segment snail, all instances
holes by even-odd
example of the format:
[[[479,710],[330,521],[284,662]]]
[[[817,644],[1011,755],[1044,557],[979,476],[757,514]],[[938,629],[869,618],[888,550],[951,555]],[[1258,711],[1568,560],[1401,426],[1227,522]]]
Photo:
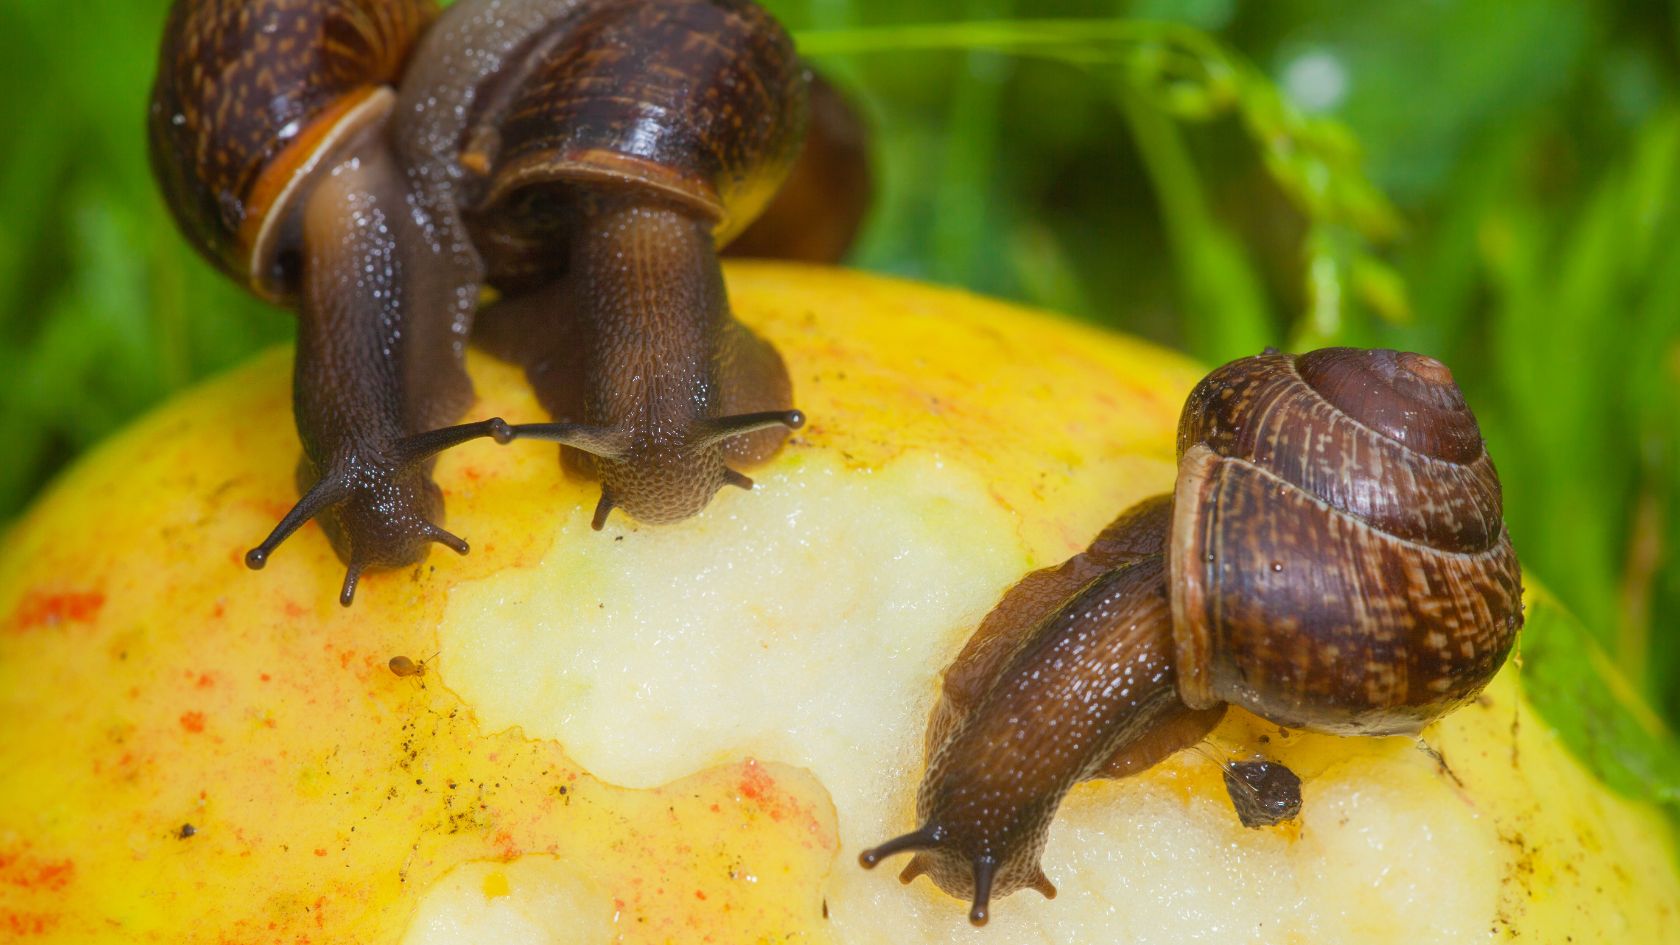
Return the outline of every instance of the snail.
[[[800,154],[809,79],[784,29],[748,0],[463,0],[440,14],[431,0],[176,0],[166,24],[149,120],[152,167],[181,231],[214,265],[264,299],[296,309],[299,319],[293,405],[304,454],[297,473],[302,498],[245,562],[261,569],[277,546],[311,518],[318,518],[348,569],[339,600],[348,606],[362,571],[418,563],[436,542],[465,554],[468,544],[441,528],[442,498],[429,474],[435,453],[478,437],[558,440],[604,482],[596,527],[615,504],[650,524],[696,514],[723,484],[752,485],[733,465],[766,459],[801,422],[779,354],[730,314],[716,249],[758,216]],[[511,427],[498,418],[450,427],[473,403],[463,355],[486,291],[498,292],[479,341],[523,365],[556,422]],[[867,188],[835,211],[854,228]]]
[[[611,1],[527,4],[566,12],[564,25],[549,25],[478,101],[459,162],[473,178],[466,216],[476,244],[486,248],[491,280],[506,296],[483,314],[481,339],[491,351],[522,365],[554,423],[514,426],[515,437],[557,441],[568,466],[602,480],[592,525],[599,530],[614,507],[653,525],[697,514],[723,485],[751,488],[751,480],[734,467],[767,459],[804,417],[792,408],[791,381],[777,351],[732,316],[717,250],[760,214],[796,162],[806,123],[808,78],[785,31],[761,9],[745,0]],[[465,2],[449,10],[421,44],[417,77],[430,67],[429,46],[460,47],[453,32],[490,3]]]
[[[866,868],[898,852],[916,852],[900,879],[927,874],[943,891],[972,900],[971,922],[985,924],[991,899],[1029,886],[1050,897],[1056,890],[1038,864],[1050,824],[1065,792],[1078,780],[1132,774],[1201,739],[1233,704],[1281,725],[1347,735],[1410,734],[1476,696],[1503,664],[1522,622],[1520,569],[1503,523],[1500,485],[1475,421],[1445,364],[1418,354],[1338,348],[1294,356],[1270,352],[1219,367],[1192,391],[1180,420],[1175,490],[1128,509],[1074,560],[1030,575],[1005,594],[948,671],[927,735],[928,768],[916,797],[920,827],[859,855]]]
[[[188,241],[220,269],[264,299],[294,308],[300,316],[292,401],[304,454],[296,474],[303,496],[265,540],[245,556],[249,568],[262,568],[276,547],[310,518],[318,518],[348,568],[339,599],[348,606],[364,569],[400,567],[423,560],[433,542],[466,554],[467,543],[438,526],[443,499],[429,472],[436,452],[482,436],[506,442],[512,434],[500,419],[447,427],[472,401],[462,362],[465,333],[475,301],[477,257],[468,247],[436,239],[447,227],[424,210],[427,205],[390,142],[398,79],[415,42],[436,12],[428,0],[177,0],[167,20],[150,109],[150,156],[167,202]]]

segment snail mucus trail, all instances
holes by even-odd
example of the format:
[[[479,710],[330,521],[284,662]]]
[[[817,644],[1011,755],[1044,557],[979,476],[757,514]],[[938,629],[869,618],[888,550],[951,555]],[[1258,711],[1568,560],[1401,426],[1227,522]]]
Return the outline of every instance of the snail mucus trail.
[[[857,117],[824,85],[813,144],[803,158],[809,77],[783,27],[749,0],[461,0],[440,14],[435,0],[176,0],[165,27],[149,119],[152,166],[183,234],[226,275],[300,316],[293,406],[304,454],[296,472],[302,499],[245,561],[258,569],[299,526],[318,518],[348,570],[339,599],[349,605],[362,572],[417,564],[437,542],[465,554],[468,544],[441,528],[443,500],[430,474],[435,453],[475,438],[558,440],[570,465],[603,480],[595,527],[615,505],[649,524],[695,515],[723,485],[752,485],[735,467],[767,459],[801,420],[778,352],[732,317],[717,250],[759,217],[791,170],[800,187],[764,221],[772,233],[808,225],[817,237],[792,251],[841,254],[868,202],[868,178]],[[498,419],[450,427],[474,402],[463,353],[477,321],[485,347],[524,366],[555,423],[510,426]],[[846,180],[842,198],[821,200],[814,174]],[[501,300],[479,318],[482,288],[494,288]]]
[[[900,879],[926,874],[946,893],[971,900],[970,921],[985,924],[991,899],[1030,886],[1050,898],[1056,889],[1038,864],[1054,814],[1067,790],[1080,780],[1133,774],[1200,740],[1233,704],[1283,726],[1347,735],[1410,734],[1476,696],[1501,666],[1522,623],[1520,570],[1503,522],[1499,484],[1472,415],[1445,365],[1420,354],[1341,348],[1294,356],[1272,352],[1226,364],[1203,380],[1190,395],[1178,429],[1179,472],[1173,493],[1144,501],[1123,513],[1083,552],[1058,567],[1032,573],[1005,594],[946,673],[926,738],[927,769],[917,793],[918,828],[859,855],[865,868],[899,852],[914,852]]]

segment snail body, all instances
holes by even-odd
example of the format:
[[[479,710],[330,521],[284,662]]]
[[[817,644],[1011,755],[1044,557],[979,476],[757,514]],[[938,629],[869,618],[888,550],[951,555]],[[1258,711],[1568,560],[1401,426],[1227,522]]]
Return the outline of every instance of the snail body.
[[[573,464],[604,479],[596,527],[615,503],[646,522],[672,521],[698,512],[722,484],[752,485],[729,465],[765,459],[801,421],[780,356],[730,315],[717,250],[761,211],[800,154],[808,78],[781,26],[747,0],[613,3],[608,0],[462,0],[440,15],[432,0],[176,0],[166,26],[151,107],[151,160],[165,196],[188,240],[227,275],[300,316],[293,404],[304,452],[297,474],[302,499],[246,561],[257,569],[296,528],[317,517],[348,567],[340,601],[349,604],[362,571],[416,564],[436,542],[465,554],[467,543],[441,529],[442,498],[430,475],[435,452],[478,437],[552,439],[567,445]],[[480,334],[488,347],[523,364],[557,423],[510,427],[496,419],[452,427],[473,401],[463,357],[486,286],[501,293]]]
[[[1503,523],[1499,485],[1470,412],[1443,364],[1399,352],[1327,349],[1298,357],[1272,353],[1233,362],[1212,373],[1191,393],[1179,428],[1179,472],[1174,494],[1145,501],[1122,515],[1086,552],[1059,568],[1033,573],[1009,592],[950,670],[929,730],[929,767],[918,794],[919,829],[860,855],[866,867],[897,851],[917,851],[902,879],[926,873],[946,892],[973,900],[972,921],[984,923],[990,897],[1028,886],[1053,892],[1037,861],[1064,792],[1081,779],[1129,774],[1201,739],[1231,703],[1280,724],[1348,735],[1410,734],[1478,694],[1501,666],[1521,625],[1521,574]]]
[[[570,466],[603,480],[595,528],[615,506],[650,524],[693,516],[726,483],[749,488],[752,482],[728,464],[764,460],[803,419],[791,406],[791,384],[778,353],[732,317],[717,250],[757,216],[794,165],[804,131],[808,82],[785,31],[758,7],[740,0],[579,4],[570,29],[527,57],[518,76],[504,76],[498,94],[469,133],[465,163],[482,175],[482,194],[469,215],[481,245],[494,248],[491,279],[511,293],[484,317],[490,347],[523,364],[553,422],[518,426],[515,436],[559,441]]]

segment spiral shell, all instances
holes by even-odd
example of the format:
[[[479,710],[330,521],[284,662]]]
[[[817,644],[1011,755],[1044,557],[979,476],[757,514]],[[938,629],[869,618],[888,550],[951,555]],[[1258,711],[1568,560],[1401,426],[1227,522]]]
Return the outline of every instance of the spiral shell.
[[[388,115],[395,96],[386,85],[398,77],[411,46],[437,11],[433,0],[176,0],[166,26],[150,107],[149,132],[152,165],[173,213],[194,246],[223,271],[265,297],[280,298],[290,293],[279,257],[284,228],[293,215],[301,184],[347,137]]]
[[[536,185],[581,182],[650,188],[710,219],[721,245],[759,214],[791,168],[803,136],[807,105],[806,79],[786,31],[762,9],[745,0],[641,1],[602,5],[580,17],[563,39],[544,52],[503,116],[486,116],[493,133],[476,142],[468,160],[486,165],[490,181],[484,207],[510,206],[515,195]]]
[[[1206,378],[1190,396],[1179,430],[1180,467],[1168,557],[1180,694],[1195,709],[1230,701],[1280,724],[1346,734],[1390,734],[1414,731],[1477,694],[1502,664],[1521,624],[1521,574],[1504,524],[1499,483],[1474,419],[1446,367],[1429,357],[1386,350],[1325,349],[1298,357],[1272,353],[1231,363]]]

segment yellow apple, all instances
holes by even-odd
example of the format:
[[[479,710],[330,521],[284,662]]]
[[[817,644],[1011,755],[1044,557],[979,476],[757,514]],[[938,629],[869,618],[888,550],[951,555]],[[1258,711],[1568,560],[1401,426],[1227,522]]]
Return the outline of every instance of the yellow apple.
[[[562,474],[552,445],[474,443],[444,455],[437,469],[453,530],[474,544],[466,559],[437,551],[422,567],[366,576],[352,609],[336,603],[341,566],[318,527],[305,528],[258,574],[240,561],[295,499],[287,353],[277,350],[174,401],[82,460],[8,534],[0,562],[0,940],[42,942],[299,943],[608,943],[1257,942],[1680,941],[1680,883],[1669,824],[1651,804],[1610,791],[1573,757],[1528,699],[1520,662],[1509,664],[1482,699],[1411,739],[1348,739],[1287,732],[1236,712],[1205,743],[1134,779],[1081,784],[1064,803],[1043,861],[1061,896],[1015,895],[995,903],[988,929],[968,927],[965,907],[933,887],[858,868],[859,849],[911,828],[923,733],[942,669],[1010,583],[1081,549],[1122,507],[1171,486],[1175,418],[1202,368],[1160,349],[962,293],[834,270],[750,263],[731,267],[729,286],[738,313],[782,350],[810,424],[754,475],[754,491],[725,490],[695,519],[651,529],[615,514],[601,534],[588,528],[597,486]],[[1297,824],[1249,831],[1233,815],[1216,760],[1263,750],[1303,775],[1305,808]],[[475,354],[476,416],[543,417],[519,371]],[[394,675],[391,658],[407,657],[421,673]]]

